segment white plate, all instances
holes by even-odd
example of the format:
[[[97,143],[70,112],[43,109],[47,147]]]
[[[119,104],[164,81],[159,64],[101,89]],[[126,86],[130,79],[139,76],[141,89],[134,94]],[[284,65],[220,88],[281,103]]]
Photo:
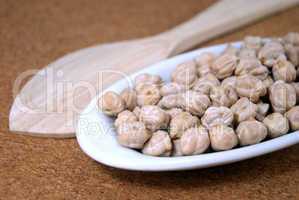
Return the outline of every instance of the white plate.
[[[155,157],[144,155],[134,150],[122,147],[117,143],[112,119],[99,112],[96,104],[98,96],[88,105],[79,118],[77,129],[77,141],[84,152],[93,159],[108,166],[130,170],[151,171],[185,170],[189,169],[204,168],[213,166],[226,164],[243,160],[258,156],[282,149],[295,144],[299,142],[299,135],[297,131],[289,134],[254,145],[238,148],[232,150],[220,152],[203,154],[194,156],[174,157]],[[165,81],[170,81],[170,72],[174,69],[176,65],[185,61],[192,59],[202,52],[205,51],[213,52],[218,54],[227,46],[224,44],[197,50],[180,55],[156,64],[134,74],[128,78],[117,82],[105,90],[111,90],[120,93],[123,89],[128,87],[135,76],[141,73],[159,74]],[[235,46],[239,47],[241,43],[234,43]]]

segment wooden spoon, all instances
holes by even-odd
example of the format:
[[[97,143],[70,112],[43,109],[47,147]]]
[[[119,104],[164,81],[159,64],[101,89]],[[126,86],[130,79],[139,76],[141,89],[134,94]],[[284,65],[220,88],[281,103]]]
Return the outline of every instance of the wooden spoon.
[[[293,6],[299,2],[299,0],[253,0],[249,1],[245,0],[224,0],[218,2],[189,21],[171,30],[155,36],[142,39],[100,45],[80,50],[65,56],[50,64],[40,71],[27,83],[16,97],[10,112],[9,121],[9,126],[11,131],[25,132],[32,135],[60,137],[73,137],[75,130],[78,114],[83,110],[94,96],[110,84],[121,78],[125,75],[151,64],[184,51],[202,42],[237,28],[266,16]],[[17,79],[16,83],[22,81],[31,72],[25,72]]]

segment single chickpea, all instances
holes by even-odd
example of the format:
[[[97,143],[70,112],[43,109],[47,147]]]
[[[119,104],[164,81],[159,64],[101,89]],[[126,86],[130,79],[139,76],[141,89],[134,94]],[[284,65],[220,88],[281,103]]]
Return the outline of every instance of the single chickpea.
[[[269,110],[270,106],[269,104],[265,103],[264,103],[260,101],[257,105],[256,119],[259,121],[263,121],[265,117]]]
[[[197,78],[197,74],[196,63],[193,61],[189,61],[178,65],[175,70],[171,73],[171,77],[172,81],[185,86],[189,88],[193,85]]]
[[[296,103],[299,103],[299,82],[293,82],[290,84],[294,87],[296,94]]]
[[[134,122],[138,121],[138,119],[134,113],[128,110],[124,110],[126,111],[121,111],[123,112],[119,113],[114,123],[115,127],[117,127],[124,123],[127,123]]]
[[[220,86],[220,81],[212,74],[207,74],[207,75],[198,79],[195,83],[192,89],[197,92],[202,93],[207,95],[211,94],[210,93],[211,88],[216,86]]]
[[[162,84],[162,80],[160,76],[158,75],[154,75],[146,73],[142,74],[141,74],[135,77],[135,84],[136,86],[145,84],[148,85],[154,85],[161,86]]]
[[[156,105],[159,101],[161,97],[159,87],[155,86],[157,85],[147,84],[141,84],[143,85],[138,85],[138,88],[136,88],[137,94],[137,104],[138,106],[151,105]]]
[[[292,108],[287,112],[286,112],[285,116],[288,118],[291,128],[294,131],[299,130],[299,106],[296,106]]]
[[[120,124],[117,128],[117,140],[120,145],[131,148],[138,149],[142,149],[146,141],[151,137],[151,133],[146,129],[145,125],[141,122],[131,122],[129,123],[124,123]]]
[[[222,124],[214,126],[209,130],[209,132],[211,142],[211,146],[213,150],[218,151],[228,150],[233,148],[238,145],[238,140],[237,136],[232,128]]]
[[[126,89],[122,91],[120,95],[123,100],[124,100],[125,104],[125,106],[127,109],[132,111],[137,105],[137,96],[135,91],[134,90]]]
[[[238,100],[238,96],[234,88],[232,87],[227,87],[215,86],[217,87],[212,87],[210,94],[210,98],[212,101],[212,105],[217,106],[222,106],[229,107],[235,103]]]
[[[239,54],[239,58],[242,59],[257,59],[256,50],[245,47],[244,47],[240,50]]]
[[[262,123],[258,121],[254,120],[250,120],[248,121],[244,121],[239,124],[236,130],[237,135],[241,146],[257,144],[258,143],[265,139],[267,135],[267,130],[266,126]]]
[[[201,127],[193,127],[191,128],[190,128],[185,131],[180,139],[180,143],[181,151],[183,154],[184,155],[195,155],[200,154],[204,152],[208,149],[210,144],[210,140],[208,132],[205,128]]]
[[[211,68],[210,70],[211,65],[215,59],[216,56],[212,53],[208,52],[203,52],[205,53],[201,53],[197,58],[196,56],[195,61],[197,65],[197,69],[199,77],[202,77],[211,73]]]
[[[106,114],[110,116],[115,116],[119,113],[123,111],[125,108],[125,103],[121,97],[116,93],[112,91],[108,91],[99,99],[98,104],[99,108]]]
[[[267,115],[263,122],[268,129],[268,133],[271,138],[274,138],[283,135],[287,133],[289,129],[289,123],[287,118],[285,117],[280,113],[274,113]]]
[[[248,120],[255,117],[257,113],[257,105],[253,103],[247,98],[243,97],[244,98],[240,98],[231,108],[231,110],[234,114],[234,117],[238,123],[242,122],[243,121]]]
[[[183,112],[183,110],[179,108],[171,108],[171,109],[164,111],[168,114],[170,114],[168,115],[172,118],[171,119]]]
[[[246,48],[251,49],[257,51],[262,47],[262,38],[260,37],[252,36],[248,36],[244,38],[244,45]]]
[[[230,77],[229,77],[225,79],[221,82],[221,87],[225,88],[226,87],[231,87],[235,89],[236,85],[237,76],[236,78],[236,76],[232,76]]]
[[[177,108],[181,106],[181,105],[184,100],[182,96],[183,95],[176,94],[172,94],[167,96],[161,97],[163,98],[159,101],[158,106],[164,109],[166,109]]]
[[[199,123],[199,119],[196,117],[187,112],[181,112],[183,113],[179,113],[178,115],[171,119],[170,124],[170,134],[171,138],[180,138],[184,132],[186,130],[192,127],[194,127]]]
[[[299,63],[299,46],[294,46],[291,44],[286,44],[285,47],[286,54],[291,63],[295,66],[298,67]]]
[[[296,78],[296,70],[294,66],[291,62],[287,61],[285,57],[283,55],[282,59],[280,56],[277,60],[274,65],[272,69],[272,73],[274,78],[274,80],[282,80],[286,82],[293,82]]]
[[[183,156],[183,154],[181,148],[181,141],[180,139],[176,139],[174,140],[173,141],[173,149],[172,156],[176,157],[179,156]]]
[[[185,92],[187,89],[185,85],[183,85],[173,82],[169,83],[168,83],[164,85],[160,88],[160,93],[162,96],[166,96],[179,93]]]
[[[199,116],[199,117],[203,115],[205,111],[211,104],[209,97],[207,95],[203,94],[190,90],[186,92],[182,94],[181,94],[183,99],[181,107],[184,110],[191,113],[191,114]]]
[[[146,128],[150,130],[151,131],[155,131],[159,129],[165,129],[168,127],[169,119],[170,121],[170,116],[163,110],[160,107],[151,105],[147,105],[142,107],[141,108],[139,119],[139,120],[145,124]]]
[[[259,60],[255,58],[250,58],[252,59],[240,59],[235,71],[235,75],[239,76],[248,74],[253,76],[261,80],[263,80],[268,76],[269,72],[269,71],[266,67],[261,64]]]
[[[251,101],[255,103],[258,102],[260,97],[266,95],[267,91],[262,82],[262,81],[255,77],[251,75],[245,75],[237,78],[236,85],[236,90],[237,94],[241,97],[246,97],[250,99]]]
[[[172,150],[172,143],[168,133],[165,131],[158,130],[158,131],[153,133],[152,136],[142,149],[142,153],[145,154],[153,156],[169,156]]]
[[[228,54],[228,55],[237,56],[239,53],[239,48],[236,47],[231,44],[228,44],[224,50],[221,55]]]
[[[235,55],[230,54],[226,53],[228,54],[224,54],[217,58],[216,59],[213,63],[211,67],[212,72],[213,72],[218,79],[224,79],[232,75],[236,67],[238,59],[237,58]]]
[[[280,55],[284,54],[284,48],[279,42],[275,41],[272,40],[272,41],[267,42],[260,50],[258,54],[258,58],[260,59],[263,64],[269,67],[271,67],[274,65],[275,61]]]
[[[233,122],[234,118],[233,112],[232,112],[229,108],[221,106],[222,107],[216,107],[212,106],[208,108],[205,113],[201,119],[203,126],[207,128],[207,129],[211,129],[212,127],[216,125],[223,124],[229,126],[231,126]]]
[[[284,38],[283,38],[286,43],[292,44],[296,46],[299,46],[299,33],[293,32],[288,33]]]
[[[291,108],[296,105],[296,92],[293,86],[282,81],[277,81],[270,87],[269,92],[269,98],[274,112],[284,113]]]

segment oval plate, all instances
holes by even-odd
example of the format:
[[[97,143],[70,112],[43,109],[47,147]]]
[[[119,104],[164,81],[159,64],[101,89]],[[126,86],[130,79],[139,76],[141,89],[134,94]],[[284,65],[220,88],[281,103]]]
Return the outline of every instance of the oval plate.
[[[79,117],[76,134],[78,143],[83,151],[91,158],[103,164],[114,167],[128,170],[151,171],[161,171],[184,170],[204,168],[231,163],[255,157],[285,148],[299,142],[299,135],[297,131],[289,134],[254,145],[238,148],[231,150],[219,152],[207,153],[199,155],[178,157],[156,157],[144,155],[136,151],[121,146],[117,143],[113,126],[114,120],[99,111],[97,107],[97,101],[101,94],[99,94],[86,108]],[[204,51],[212,52],[218,54],[225,49],[227,44],[223,44],[193,51],[160,62],[121,80],[111,86],[104,91],[112,90],[119,93],[125,88],[132,86],[132,81],[137,74],[144,73],[148,73],[160,75],[164,81],[170,82],[170,73],[178,64],[194,58]],[[240,47],[241,43],[233,43],[233,46]]]

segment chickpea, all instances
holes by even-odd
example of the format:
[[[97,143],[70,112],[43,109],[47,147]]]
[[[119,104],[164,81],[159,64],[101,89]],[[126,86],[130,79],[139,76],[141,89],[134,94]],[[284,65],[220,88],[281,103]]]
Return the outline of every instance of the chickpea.
[[[138,149],[142,149],[145,143],[151,136],[150,132],[146,129],[145,125],[141,122],[131,122],[129,123],[124,123],[120,124],[117,128],[117,140],[120,145],[131,148]]]
[[[212,88],[210,93],[210,97],[212,101],[212,105],[217,106],[222,106],[229,107],[235,103],[238,99],[238,96],[234,88],[232,87],[225,87],[217,86],[219,87],[214,87]]]
[[[173,149],[172,156],[176,156],[175,157],[179,156],[183,156],[183,154],[181,148],[181,141],[180,139],[177,139],[173,140]]]
[[[203,66],[199,66],[197,69],[197,72],[199,77],[205,77],[207,75],[212,73],[211,68],[209,65],[201,65]]]
[[[239,53],[239,58],[242,59],[257,59],[256,51],[253,49],[252,49],[245,47],[246,48],[242,48]]]
[[[179,93],[185,92],[188,89],[184,86],[186,85],[183,85],[173,82],[169,83],[168,83],[164,85],[160,88],[160,93],[162,96],[166,96]]]
[[[172,143],[170,138],[167,132],[159,130],[159,131],[153,133],[152,136],[142,149],[142,153],[153,156],[159,156],[170,155],[172,148]]]
[[[138,120],[135,114],[132,112],[128,110],[124,110],[126,111],[121,111],[123,112],[119,113],[114,123],[115,127],[117,127],[124,123],[128,123],[133,122],[139,121]]]
[[[221,86],[224,88],[227,87],[231,87],[235,89],[236,85],[237,76],[236,78],[236,76],[232,76],[230,77],[229,77],[225,79],[221,82]]]
[[[233,148],[238,145],[238,140],[237,136],[232,128],[222,124],[220,124],[212,127],[209,132],[211,142],[211,146],[213,150],[217,151],[228,150]]]
[[[231,110],[234,114],[234,117],[238,123],[242,122],[243,121],[248,120],[255,117],[257,113],[257,105],[253,103],[247,98],[243,97],[244,98],[240,98],[231,108]]]
[[[273,76],[275,80],[282,80],[286,82],[293,82],[296,78],[296,70],[294,66],[291,62],[287,61],[286,58],[282,57],[283,58],[278,58],[276,63],[274,65],[272,69]]]
[[[187,129],[183,134],[180,140],[180,145],[183,155],[195,155],[200,154],[204,152],[208,149],[210,144],[210,140],[208,132],[205,128],[201,127],[193,127],[188,129]]]
[[[299,64],[299,48],[297,45],[296,47],[290,44],[286,44],[285,47],[286,54],[288,58],[293,65],[297,67]]]
[[[267,76],[262,82],[265,88],[268,90],[274,82],[271,76]]]
[[[190,90],[182,94],[183,101],[181,106],[183,109],[184,110],[190,112],[191,114],[199,116],[199,117],[203,115],[205,111],[211,104],[209,97],[207,95],[203,94]]]
[[[139,119],[141,108],[139,107],[135,107],[133,111],[133,112],[137,118],[138,119]]]
[[[289,33],[283,38],[285,42],[292,44],[296,46],[299,46],[299,33],[291,32]]]
[[[195,58],[195,63],[196,63],[198,67],[207,65],[210,66],[214,60],[216,56],[212,53],[210,52],[204,52],[202,53],[198,56]]]
[[[296,92],[293,86],[282,81],[277,81],[270,87],[269,92],[269,96],[272,107],[275,112],[284,113],[296,104]]]
[[[171,119],[170,124],[170,134],[171,138],[180,138],[184,132],[186,130],[192,127],[194,127],[199,123],[199,119],[196,117],[187,112],[181,112],[183,113],[179,113],[178,115]]]
[[[268,67],[263,66],[258,59],[254,58],[252,60],[252,58],[250,59],[240,59],[235,71],[235,75],[239,76],[248,74],[253,76],[261,80],[263,80],[268,76],[269,72],[267,68]]]
[[[139,106],[150,105],[154,105],[158,103],[161,97],[159,88],[155,85],[147,84],[141,84],[143,85],[138,85],[138,88],[136,88],[137,94],[137,105]]]
[[[212,65],[211,68],[212,71],[218,79],[224,79],[232,75],[236,67],[238,58],[234,55],[230,54],[227,53],[222,55],[215,60]]]
[[[142,107],[140,113],[139,120],[145,124],[146,128],[150,130],[151,131],[156,131],[156,130],[164,128],[164,129],[167,128],[170,118],[170,116],[163,110],[160,107],[151,105],[147,105]]]
[[[261,80],[251,75],[245,75],[237,78],[236,85],[236,90],[237,94],[241,97],[246,97],[250,99],[251,101],[255,103],[258,102],[260,97],[266,95],[267,91]]]
[[[296,106],[292,108],[287,112],[286,112],[285,116],[288,118],[291,128],[294,131],[299,130],[299,106]]]
[[[299,103],[299,82],[294,82],[290,84],[294,87],[296,94],[296,103]]]
[[[194,85],[192,89],[197,92],[202,93],[208,95],[210,94],[210,91],[212,87],[216,86],[220,86],[220,81],[212,74],[207,74],[207,75],[197,80]]]
[[[161,86],[162,84],[162,80],[160,76],[158,75],[154,75],[146,73],[142,74],[141,74],[135,77],[135,84],[136,86],[145,84],[148,85],[154,85]]]
[[[284,48],[279,42],[275,41],[269,41],[271,42],[267,42],[260,50],[258,54],[258,58],[260,59],[263,64],[269,67],[271,67],[274,65],[275,61],[280,55],[284,54]]]
[[[170,114],[168,115],[172,118],[170,119],[174,118],[177,114],[178,115],[183,112],[183,110],[179,108],[173,108],[165,111],[167,112],[165,113]]]
[[[203,126],[207,128],[207,129],[211,129],[212,127],[216,125],[223,124],[229,126],[231,126],[233,122],[234,118],[233,112],[228,108],[226,107],[220,106],[222,107],[214,107],[212,106],[207,109],[205,113],[201,119]]]
[[[180,107],[182,103],[184,100],[182,96],[183,95],[176,94],[172,94],[167,96],[161,97],[163,98],[159,101],[158,106],[162,108],[168,109]]]
[[[172,81],[190,88],[196,80],[197,78],[197,74],[196,63],[193,61],[189,61],[178,65],[175,70],[171,73],[171,77]]]
[[[280,113],[273,113],[269,115],[263,120],[263,122],[268,129],[268,133],[271,138],[274,138],[283,135],[287,133],[289,129],[289,123],[287,118],[285,117]]]
[[[226,54],[234,56],[237,56],[239,52],[239,49],[235,47],[231,44],[228,44],[222,53],[222,55]]]
[[[127,109],[132,111],[137,105],[137,99],[136,92],[134,90],[126,89],[122,91],[120,95],[123,100],[124,100],[125,104],[125,106]]]
[[[236,130],[237,135],[241,146],[257,144],[258,143],[265,139],[267,135],[267,130],[266,126],[262,123],[258,121],[254,120],[250,120],[248,121],[244,121],[239,124]]]
[[[257,51],[262,47],[262,38],[260,37],[252,36],[248,36],[244,38],[244,45],[246,48],[251,49]]]
[[[263,121],[268,111],[269,111],[270,105],[266,103],[260,102],[257,104],[257,108],[256,119],[259,121]]]
[[[99,108],[106,114],[110,116],[115,116],[119,113],[122,112],[125,108],[125,103],[121,97],[116,93],[112,91],[108,91],[99,99],[98,104]]]

